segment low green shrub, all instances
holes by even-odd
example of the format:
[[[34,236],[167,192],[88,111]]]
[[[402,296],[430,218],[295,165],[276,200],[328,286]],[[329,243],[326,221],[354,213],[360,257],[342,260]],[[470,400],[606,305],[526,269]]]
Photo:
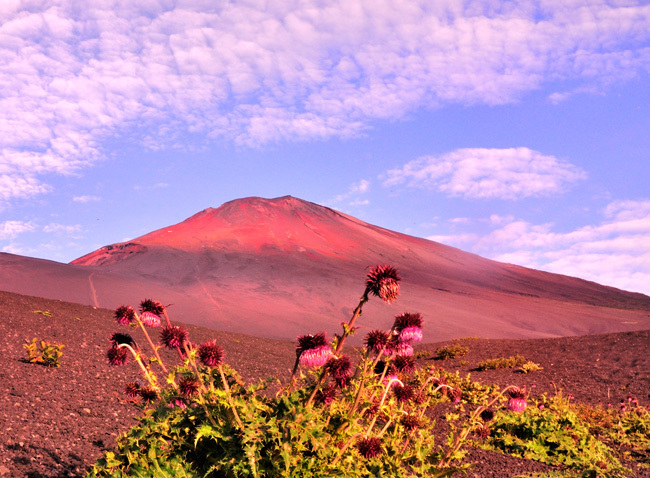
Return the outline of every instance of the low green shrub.
[[[481,371],[493,369],[514,368],[522,365],[528,361],[521,355],[518,354],[513,356],[507,357],[503,357],[491,359],[487,359],[478,363],[477,370]]]
[[[524,363],[516,370],[522,373],[531,373],[536,371],[543,370],[543,366],[542,368],[540,364],[530,361],[528,361]]]
[[[490,426],[489,438],[481,444],[484,448],[491,449],[553,465],[562,465],[572,469],[581,470],[584,476],[625,477],[631,471],[622,466],[610,448],[596,438],[590,430],[589,423],[583,420],[573,404],[560,393],[550,398],[543,396],[536,406],[528,406],[520,413],[499,414]]]
[[[60,367],[60,359],[63,354],[62,350],[65,346],[62,344],[53,344],[46,341],[34,338],[31,343],[26,343],[22,345],[26,349],[27,355],[27,361],[31,363],[37,363],[49,367],[56,368]]]
[[[436,358],[443,360],[452,359],[458,357],[464,356],[469,352],[469,348],[455,343],[450,345],[438,348],[436,351]]]

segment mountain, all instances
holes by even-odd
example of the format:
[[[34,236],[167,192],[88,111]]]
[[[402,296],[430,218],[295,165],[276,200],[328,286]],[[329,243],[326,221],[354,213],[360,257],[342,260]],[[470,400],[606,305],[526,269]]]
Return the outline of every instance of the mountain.
[[[441,244],[388,230],[316,204],[288,196],[272,199],[252,197],[227,202],[220,207],[206,209],[180,223],[150,233],[127,242],[106,246],[66,264],[4,254],[0,254],[0,288],[9,291],[111,308],[127,303],[137,305],[142,298],[155,298],[168,305],[171,318],[212,328],[270,337],[289,338],[319,331],[338,332],[338,323],[348,319],[362,292],[369,265],[392,264],[402,275],[400,300],[389,306],[374,298],[365,306],[360,331],[391,326],[393,316],[404,311],[419,312],[424,315],[427,340],[443,340],[459,336],[508,337],[542,337],[590,334],[650,328],[650,297],[574,278],[496,262]]]

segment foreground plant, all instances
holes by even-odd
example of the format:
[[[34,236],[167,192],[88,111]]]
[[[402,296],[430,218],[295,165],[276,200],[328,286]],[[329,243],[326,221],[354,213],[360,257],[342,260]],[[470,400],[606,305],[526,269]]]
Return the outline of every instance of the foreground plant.
[[[323,331],[298,337],[295,368],[289,380],[274,396],[267,387],[271,381],[245,386],[237,373],[226,364],[223,349],[213,340],[197,346],[189,341],[187,331],[170,323],[165,306],[156,301],[143,301],[138,313],[129,305],[118,308],[114,317],[119,324],[137,328],[144,337],[148,352],[128,333],[113,333],[106,356],[110,363],[120,366],[132,359],[138,364],[142,377],[124,387],[126,395],[146,408],[138,426],[118,439],[117,449],[104,455],[87,476],[248,476],[257,477],[280,476],[448,476],[469,465],[457,465],[458,452],[467,440],[460,437],[462,429],[449,438],[450,446],[434,444],[430,411],[441,402],[461,402],[462,392],[441,379],[434,370],[416,370],[412,343],[421,340],[423,320],[419,313],[403,313],[396,316],[390,329],[369,331],[356,363],[343,349],[346,339],[357,331],[363,305],[374,296],[392,304],[399,295],[399,275],[393,267],[381,265],[370,269],[362,296],[350,319],[330,343]],[[167,368],[149,331],[164,324],[160,338],[161,345],[177,351],[181,364]]]
[[[49,367],[56,368],[60,367],[60,360],[63,354],[64,344],[55,344],[39,339],[35,337],[32,342],[23,344],[23,346],[26,350],[27,354],[27,361],[31,363],[37,363]]]
[[[124,393],[145,410],[137,425],[118,439],[116,450],[106,453],[89,472],[88,477],[313,477],[350,476],[431,477],[450,476],[471,466],[462,462],[466,446],[473,441],[516,454],[527,447],[535,450],[540,444],[529,444],[516,431],[534,421],[536,442],[551,444],[554,436],[564,430],[559,424],[544,425],[545,417],[536,422],[537,413],[548,413],[530,405],[525,389],[512,386],[501,390],[435,368],[417,369],[411,344],[422,339],[423,317],[418,313],[397,313],[390,328],[368,331],[355,359],[342,349],[347,338],[356,332],[364,304],[374,296],[390,304],[398,298],[400,277],[391,266],[377,266],[369,270],[363,294],[349,321],[342,324],[342,332],[329,341],[324,331],[298,336],[295,363],[290,378],[273,393],[268,387],[278,379],[246,386],[237,372],[226,364],[224,350],[213,340],[197,345],[191,343],[186,329],[172,324],[162,303],[145,299],[137,312],[131,306],[121,306],[114,315],[118,324],[135,328],[143,337],[144,348],[130,334],[119,332],[112,335],[106,357],[116,367],[134,359],[142,376],[125,386]],[[434,443],[434,416],[444,415],[451,431],[444,443]],[[162,346],[176,351],[180,364],[167,368],[157,350]],[[562,442],[564,448],[573,443],[581,454],[585,447],[598,447],[580,432],[578,439]],[[620,469],[603,448],[601,459],[609,471]],[[158,346],[149,333],[155,328],[161,330]],[[543,453],[526,455],[543,461]]]

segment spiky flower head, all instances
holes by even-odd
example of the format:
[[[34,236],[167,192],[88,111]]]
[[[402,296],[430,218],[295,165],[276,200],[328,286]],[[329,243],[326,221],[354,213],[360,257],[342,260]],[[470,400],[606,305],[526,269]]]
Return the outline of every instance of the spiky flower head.
[[[401,343],[405,343],[416,341],[422,341],[423,335],[421,328],[413,326],[409,326],[401,330],[398,337],[398,341]]]
[[[423,320],[421,314],[417,313],[403,313],[396,316],[394,321],[393,328],[394,331],[399,334],[404,330],[413,327],[420,329],[422,329]]]
[[[485,409],[481,411],[480,416],[481,420],[486,423],[492,421],[494,418],[495,414],[494,410],[490,409]]]
[[[527,408],[526,395],[526,390],[516,387],[512,387],[514,388],[509,389],[506,393],[509,398],[506,407],[507,409],[517,413],[522,412]]]
[[[303,335],[298,337],[298,345],[296,349],[296,354],[301,364],[308,367],[319,367],[324,365],[330,358],[333,354],[327,340],[325,332],[320,332],[316,334]]]
[[[365,459],[371,459],[382,454],[384,450],[383,449],[381,439],[376,437],[365,437],[367,438],[362,438],[356,442],[355,447],[359,452]]]
[[[398,355],[393,359],[392,364],[398,372],[409,373],[415,370],[415,362],[412,356]]]
[[[413,355],[414,351],[413,347],[410,344],[406,342],[401,342],[403,343],[398,343],[392,351],[394,355],[398,356],[409,357]]]
[[[127,333],[123,333],[117,332],[113,333],[110,339],[111,343],[115,346],[125,344],[134,347],[135,345],[135,341],[133,337]]]
[[[155,315],[160,316],[164,313],[165,307],[161,302],[154,300],[148,299],[144,299],[140,304],[140,310],[141,314],[146,312],[150,312]]]
[[[167,326],[162,329],[161,332],[160,340],[162,344],[171,349],[182,348],[188,339],[188,331],[178,326],[171,326]]]
[[[352,362],[349,356],[343,355],[337,358],[333,356],[325,363],[325,368],[335,381],[338,387],[343,388],[348,385],[353,374]]]
[[[122,305],[115,310],[114,316],[117,323],[122,326],[127,326],[135,320],[135,312],[133,308],[129,306]]]
[[[366,290],[376,296],[379,297],[387,303],[390,303],[396,300],[399,295],[399,282],[400,278],[396,269],[388,265],[379,265],[371,268],[367,276],[366,285]]]
[[[144,311],[140,316],[140,318],[144,325],[151,327],[159,327],[161,323],[161,319],[160,316],[148,311]]]
[[[414,414],[409,414],[402,417],[400,421],[406,430],[410,432],[420,428],[421,424],[420,420],[418,416]]]
[[[124,392],[127,397],[131,399],[133,399],[137,398],[140,394],[140,388],[141,388],[139,384],[135,382],[130,382],[125,385]]]
[[[324,345],[312,349],[306,350],[300,355],[300,364],[311,368],[318,367],[325,365],[329,359],[334,355],[331,349],[328,345]]]
[[[181,394],[186,397],[193,397],[197,395],[199,391],[200,387],[199,381],[195,377],[191,376],[185,376],[180,379],[178,385],[178,389]]]
[[[332,383],[326,387],[318,391],[315,397],[317,403],[325,405],[329,405],[333,402],[337,395],[337,388]]]
[[[490,435],[491,431],[489,427],[484,424],[481,424],[474,429],[474,435],[475,435],[477,439],[483,440],[487,439]]]
[[[218,345],[217,346],[216,340],[211,340],[200,345],[198,349],[198,355],[201,362],[205,365],[209,367],[213,367],[217,366],[221,364],[223,359],[224,353],[223,349]]]
[[[461,402],[462,398],[462,391],[458,388],[451,388],[453,389],[448,389],[448,395],[451,402],[456,404]]]
[[[414,387],[408,384],[404,385],[396,384],[392,389],[395,396],[399,404],[400,403],[405,403],[410,401],[414,398],[416,390],[415,391]]]
[[[316,334],[301,335],[297,337],[298,344],[296,348],[296,356],[299,358],[304,351],[314,349],[328,344],[325,332],[320,332]]]
[[[140,397],[146,402],[153,402],[158,399],[159,395],[157,390],[151,387],[144,387],[140,389]]]
[[[386,348],[389,344],[391,338],[389,333],[381,330],[373,330],[366,335],[365,341],[366,347],[371,351],[377,354]]]
[[[116,366],[121,366],[127,364],[129,354],[128,349],[114,345],[109,348],[106,354],[109,364]]]

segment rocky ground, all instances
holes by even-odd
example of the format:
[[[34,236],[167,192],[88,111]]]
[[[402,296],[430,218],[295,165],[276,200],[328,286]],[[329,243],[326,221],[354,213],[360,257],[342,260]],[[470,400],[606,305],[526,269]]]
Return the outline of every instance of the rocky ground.
[[[0,292],[0,477],[81,477],[103,452],[112,448],[117,436],[135,423],[134,418],[140,411],[123,396],[123,386],[138,374],[133,363],[121,368],[111,367],[106,363],[105,354],[112,333],[121,330],[114,321],[112,311],[63,302]],[[650,330],[604,335],[530,340],[492,340],[469,338],[456,342],[469,347],[469,354],[455,359],[443,361],[435,359],[435,350],[448,343],[419,345],[416,349],[420,364],[471,373],[473,379],[486,383],[525,386],[535,395],[560,388],[579,402],[616,406],[629,396],[636,396],[642,405],[650,404]],[[192,341],[198,343],[215,338],[225,349],[227,362],[239,371],[246,380],[253,381],[271,376],[288,378],[295,356],[295,343],[219,332],[195,327],[188,327]],[[549,470],[547,466],[532,461],[472,448],[467,458],[477,466],[468,472],[469,477],[513,477],[524,473]],[[35,337],[64,345],[60,368],[49,368],[27,362],[23,345]],[[516,354],[540,364],[544,370],[529,374],[516,373],[511,369],[478,372],[474,369],[480,360]],[[648,469],[634,469],[638,476],[650,476]]]

